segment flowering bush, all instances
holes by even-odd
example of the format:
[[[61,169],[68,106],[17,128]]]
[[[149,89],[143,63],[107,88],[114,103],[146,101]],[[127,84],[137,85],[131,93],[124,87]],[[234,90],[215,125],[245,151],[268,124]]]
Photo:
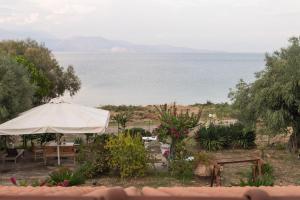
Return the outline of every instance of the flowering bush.
[[[160,125],[155,131],[158,135],[160,140],[165,142],[168,137],[171,139],[171,144],[170,157],[173,158],[176,151],[176,144],[180,141],[187,137],[191,129],[195,128],[199,125],[199,121],[201,116],[202,111],[200,108],[197,114],[193,113],[190,113],[188,109],[184,112],[178,112],[177,109],[175,102],[172,106],[167,106],[167,104],[156,107],[157,113],[158,111],[159,117]]]
[[[166,150],[163,154],[163,156],[167,159],[168,159],[170,155],[170,151]]]
[[[64,167],[62,167],[57,170],[49,174],[49,177],[42,181],[38,180],[35,180],[30,182],[26,180],[22,180],[18,181],[15,177],[11,177],[10,180],[13,185],[20,186],[34,186],[32,187],[41,186],[46,186],[44,185],[51,186],[61,186],[65,187],[78,185],[82,184],[86,181],[85,180],[84,176],[79,172],[81,171],[73,171],[68,168]]]

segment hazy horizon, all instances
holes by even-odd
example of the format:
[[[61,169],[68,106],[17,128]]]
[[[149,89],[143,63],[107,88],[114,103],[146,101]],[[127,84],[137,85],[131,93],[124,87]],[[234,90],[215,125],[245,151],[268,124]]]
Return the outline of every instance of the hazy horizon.
[[[29,35],[34,32],[38,32],[45,36],[54,36],[58,38],[67,38],[77,36],[96,36],[114,40],[124,40],[135,44],[152,45],[167,45],[215,51],[238,52],[255,52],[260,53],[271,52],[287,44],[288,38],[299,35],[299,27],[295,26],[300,16],[300,1],[286,0],[255,0],[251,1],[229,0],[192,0],[188,1],[180,0],[132,0],[128,1],[116,0],[91,0],[85,1],[75,0],[71,1],[65,0],[26,0],[22,1],[12,0],[10,1],[0,1],[0,29],[16,32],[28,33],[30,38],[36,39],[34,35]]]

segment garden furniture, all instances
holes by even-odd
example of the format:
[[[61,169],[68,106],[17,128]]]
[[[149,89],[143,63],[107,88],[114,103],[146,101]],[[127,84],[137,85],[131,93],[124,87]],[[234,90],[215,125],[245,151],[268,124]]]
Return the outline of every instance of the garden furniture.
[[[50,157],[58,158],[58,153],[60,157],[74,158],[73,159],[75,165],[76,154],[74,144],[73,142],[68,142],[62,143],[58,145],[57,143],[53,142],[52,143],[46,144],[44,150],[44,160],[45,166],[47,163],[47,158],[52,158]],[[59,153],[57,151],[59,148]]]
[[[254,165],[253,171],[252,171],[254,179],[258,178],[257,177],[262,175],[262,167],[263,161],[261,158],[257,157],[251,157],[247,158],[240,158],[233,159],[219,160],[215,161],[213,165],[213,169],[211,175],[211,186],[212,188],[215,181],[216,185],[217,186],[221,186],[221,173],[223,165],[227,164],[246,163],[253,163]]]
[[[24,149],[17,149],[13,148],[15,149],[8,149],[6,150],[6,154],[4,154],[2,158],[4,164],[7,161],[14,161],[15,165],[16,163],[18,158],[23,157],[24,155]]]

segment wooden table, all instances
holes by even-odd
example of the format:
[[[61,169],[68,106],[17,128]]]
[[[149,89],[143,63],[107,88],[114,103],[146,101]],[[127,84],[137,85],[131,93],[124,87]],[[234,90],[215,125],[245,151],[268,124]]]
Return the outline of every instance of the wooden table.
[[[74,146],[74,142],[62,142],[59,146],[61,147]],[[53,146],[57,147],[59,145],[55,142],[51,142],[49,143],[48,143],[44,146]]]

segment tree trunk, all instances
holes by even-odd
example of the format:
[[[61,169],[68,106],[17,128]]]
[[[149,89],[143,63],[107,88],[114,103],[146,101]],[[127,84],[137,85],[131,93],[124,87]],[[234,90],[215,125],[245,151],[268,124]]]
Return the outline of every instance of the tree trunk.
[[[176,154],[176,150],[177,140],[173,138],[172,139],[170,147],[170,158],[171,160],[175,159]]]
[[[300,144],[300,121],[296,121],[293,125],[293,131],[291,137],[290,135],[289,144],[289,150],[294,153],[298,153],[298,148]]]

